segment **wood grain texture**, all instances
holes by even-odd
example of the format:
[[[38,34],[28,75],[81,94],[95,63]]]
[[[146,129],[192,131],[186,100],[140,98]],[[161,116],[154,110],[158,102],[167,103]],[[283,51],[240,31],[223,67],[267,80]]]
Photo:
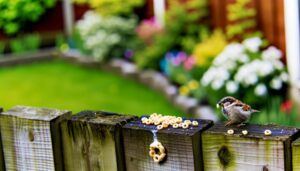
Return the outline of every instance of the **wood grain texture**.
[[[5,166],[3,154],[3,149],[2,145],[1,132],[0,133],[0,171],[5,171]],[[4,109],[0,108],[0,112],[4,111],[2,110]]]
[[[203,132],[202,136],[204,163],[205,170],[209,171],[226,170],[230,171],[237,170],[261,170],[265,169],[274,170],[291,170],[291,141],[295,139],[299,134],[299,130],[295,128],[281,127],[273,125],[248,125],[240,128],[232,127],[224,127],[224,123],[220,123]],[[272,135],[268,136],[263,134],[266,129],[272,130]],[[227,135],[227,129],[234,129],[234,135]],[[241,130],[248,130],[248,135],[243,135]]]
[[[80,170],[89,171],[111,171],[124,170],[124,162],[122,143],[121,125],[125,124],[128,121],[135,117],[134,116],[122,115],[111,113],[99,111],[83,111],[69,118],[61,124],[62,131],[63,147],[65,170],[68,171]]]
[[[299,138],[293,142],[292,145],[292,165],[293,171],[299,171],[300,169],[300,138]]]
[[[52,109],[35,108],[18,106],[8,111],[0,113],[0,123],[1,135],[4,151],[4,155],[6,170],[24,170],[28,171],[39,170],[41,171],[62,170],[63,168],[61,156],[62,156],[60,145],[60,131],[57,129],[59,122],[70,112],[66,111],[60,111]]]
[[[152,130],[156,130],[156,126],[148,126],[141,123],[140,118],[127,124],[123,128],[124,140],[124,144],[126,167],[127,170],[132,171],[136,170],[141,171],[152,171],[156,170],[173,171],[185,171],[202,170],[202,164],[201,141],[200,132],[205,129],[209,127],[212,123],[211,121],[203,120],[198,120],[200,126],[196,127],[191,127],[188,129],[176,128],[178,129],[170,128],[165,129],[157,131],[157,137],[158,141],[162,143],[166,150],[167,154],[165,161],[159,164],[154,162],[152,158],[149,155],[149,146],[153,141],[153,135]]]
[[[285,33],[285,22],[284,5],[284,1],[282,0],[277,0],[275,1],[276,5],[275,7],[276,9],[276,14],[275,12],[276,18],[276,23],[275,27],[276,33],[275,33],[277,37],[276,42],[273,44],[276,46],[284,52],[286,52],[286,45],[285,40],[286,42]],[[284,62],[286,61],[286,57],[284,53],[283,56],[284,54]]]

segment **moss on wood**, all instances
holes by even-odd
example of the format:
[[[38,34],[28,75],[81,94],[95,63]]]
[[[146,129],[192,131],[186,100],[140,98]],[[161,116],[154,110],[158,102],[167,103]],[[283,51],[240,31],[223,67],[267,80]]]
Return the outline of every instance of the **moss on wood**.
[[[124,170],[123,159],[123,150],[121,146],[122,137],[121,130],[121,125],[125,124],[129,120],[135,116],[121,115],[107,112],[97,111],[83,111],[69,118],[61,124],[62,131],[63,145],[65,169],[66,171],[81,170],[85,170],[89,171],[96,170],[105,171]]]
[[[224,123],[220,123],[203,132],[202,137],[204,161],[204,170],[226,170],[230,171],[237,170],[261,170],[265,169],[274,170],[291,170],[291,163],[289,153],[290,149],[288,146],[293,138],[299,135],[299,130],[297,129],[272,125],[249,125],[239,128],[234,126],[230,127],[224,127]],[[271,136],[264,135],[265,129],[269,129],[273,132]],[[227,134],[227,130],[231,129],[235,130],[233,135]],[[248,134],[243,136],[242,132],[244,130],[248,130]]]

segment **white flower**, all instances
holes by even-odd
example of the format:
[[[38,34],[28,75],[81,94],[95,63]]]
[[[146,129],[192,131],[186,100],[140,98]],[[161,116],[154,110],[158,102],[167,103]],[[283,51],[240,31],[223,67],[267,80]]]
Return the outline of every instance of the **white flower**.
[[[237,72],[234,77],[235,81],[236,81],[242,84],[247,86],[256,84],[258,80],[258,77],[256,73],[257,68],[256,66],[258,65],[256,61],[253,61],[253,62],[242,65]]]
[[[284,68],[284,64],[280,61],[278,60],[274,60],[272,63],[274,67],[278,70],[282,70]]]
[[[212,83],[212,89],[214,90],[218,90],[224,85],[224,81],[222,80],[214,80]]]
[[[230,58],[238,58],[240,55],[244,53],[244,48],[241,44],[237,43],[232,43],[228,45],[227,45],[222,53],[226,54],[226,56],[228,56]]]
[[[255,87],[254,91],[255,95],[259,96],[263,96],[266,95],[267,91],[267,89],[265,85],[263,84],[259,84]]]
[[[234,61],[229,59],[230,60],[228,60],[221,65],[220,66],[227,69],[227,70],[231,70],[230,71],[235,69],[237,65],[238,64]]]
[[[245,63],[249,61],[249,58],[247,54],[242,54],[239,59],[239,62],[244,63]]]
[[[213,62],[213,65],[217,66],[221,65],[228,60],[226,55],[222,52],[223,53],[221,53],[217,56]]]
[[[228,81],[226,84],[226,88],[227,92],[233,94],[231,93],[236,93],[237,92],[239,88],[239,84],[233,81]]]
[[[217,73],[215,68],[214,67],[210,67],[212,68],[209,68],[209,70],[205,72],[201,80],[201,84],[204,86],[206,86],[210,84],[214,78]]]
[[[274,68],[272,64],[268,61],[257,61],[256,65],[255,66],[257,67],[257,71],[256,71],[258,75],[262,77],[266,76],[270,74],[274,71]]]
[[[254,74],[252,74],[247,77],[249,78],[246,78],[245,83],[248,85],[253,85],[257,83],[258,79],[258,77]]]
[[[213,89],[219,89],[219,86],[222,81],[222,85],[220,86],[223,86],[223,82],[229,78],[230,76],[229,72],[224,68],[220,67],[212,67],[206,72],[205,72],[201,80],[202,85],[206,86],[212,83],[214,83],[213,87],[214,86],[215,88]]]
[[[288,74],[286,72],[282,72],[280,75],[280,77],[283,82],[287,82],[289,78]]]
[[[265,60],[269,60],[280,59],[282,56],[282,52],[280,50],[273,46],[270,46],[270,47],[262,52],[262,58]]]
[[[243,41],[242,43],[246,48],[248,50],[251,52],[258,52],[260,47],[262,43],[262,40],[258,37],[253,37],[255,38],[250,38]]]
[[[282,80],[279,78],[274,78],[271,80],[270,87],[272,88],[276,90],[277,90],[281,89],[282,85]]]

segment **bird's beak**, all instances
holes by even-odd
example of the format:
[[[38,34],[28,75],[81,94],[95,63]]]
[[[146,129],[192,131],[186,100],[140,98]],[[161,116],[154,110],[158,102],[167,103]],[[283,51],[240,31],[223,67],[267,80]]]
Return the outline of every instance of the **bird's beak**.
[[[220,108],[220,104],[218,102],[216,105],[217,108]]]

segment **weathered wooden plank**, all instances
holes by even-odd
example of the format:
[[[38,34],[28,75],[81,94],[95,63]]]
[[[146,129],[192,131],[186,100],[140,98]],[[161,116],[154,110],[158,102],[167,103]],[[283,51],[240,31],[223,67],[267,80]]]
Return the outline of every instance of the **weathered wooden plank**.
[[[283,127],[272,125],[247,125],[240,128],[234,127],[224,127],[224,123],[220,123],[203,132],[202,138],[204,161],[204,170],[209,171],[228,170],[226,171],[241,170],[291,170],[291,143],[295,138],[299,136],[299,130],[295,128]],[[268,136],[263,133],[266,129],[271,130],[272,134]],[[234,134],[231,135],[226,132],[230,129],[234,129]],[[242,132],[243,130],[247,130],[248,134],[243,136]]]
[[[35,170],[45,171],[58,170],[63,170],[63,165],[61,157],[62,156],[61,149],[61,141],[60,137],[59,124],[63,118],[70,114],[71,112],[52,109],[18,106],[1,113],[0,118],[0,126],[4,151],[4,155],[6,170],[24,170],[28,171]]]
[[[293,168],[292,170],[296,171],[300,170],[300,138],[296,139],[292,144],[292,168]]]
[[[129,171],[152,171],[156,170],[173,171],[183,171],[202,170],[201,135],[200,137],[200,132],[208,128],[213,122],[206,120],[196,120],[200,123],[198,127],[191,127],[187,129],[177,128],[168,128],[160,130],[154,135],[151,131],[156,130],[156,126],[150,125],[145,125],[141,123],[140,119],[137,119],[127,124],[123,127],[125,154],[126,169]],[[166,150],[167,154],[165,161],[161,163],[155,163],[149,155],[149,146],[153,141],[156,136],[158,141],[162,143]]]
[[[125,169],[122,143],[122,135],[121,126],[130,120],[134,118],[134,116],[125,115],[121,115],[113,113],[98,111],[82,111],[76,115],[72,116],[62,123],[61,128],[62,128],[63,150],[64,156],[65,170],[68,171],[80,170],[89,171],[95,170],[100,171],[115,171],[117,170],[122,171]]]
[[[1,135],[1,131],[0,133],[0,171],[5,171],[5,164],[3,154],[2,140]],[[4,109],[0,108],[0,112],[4,111],[2,110]]]

